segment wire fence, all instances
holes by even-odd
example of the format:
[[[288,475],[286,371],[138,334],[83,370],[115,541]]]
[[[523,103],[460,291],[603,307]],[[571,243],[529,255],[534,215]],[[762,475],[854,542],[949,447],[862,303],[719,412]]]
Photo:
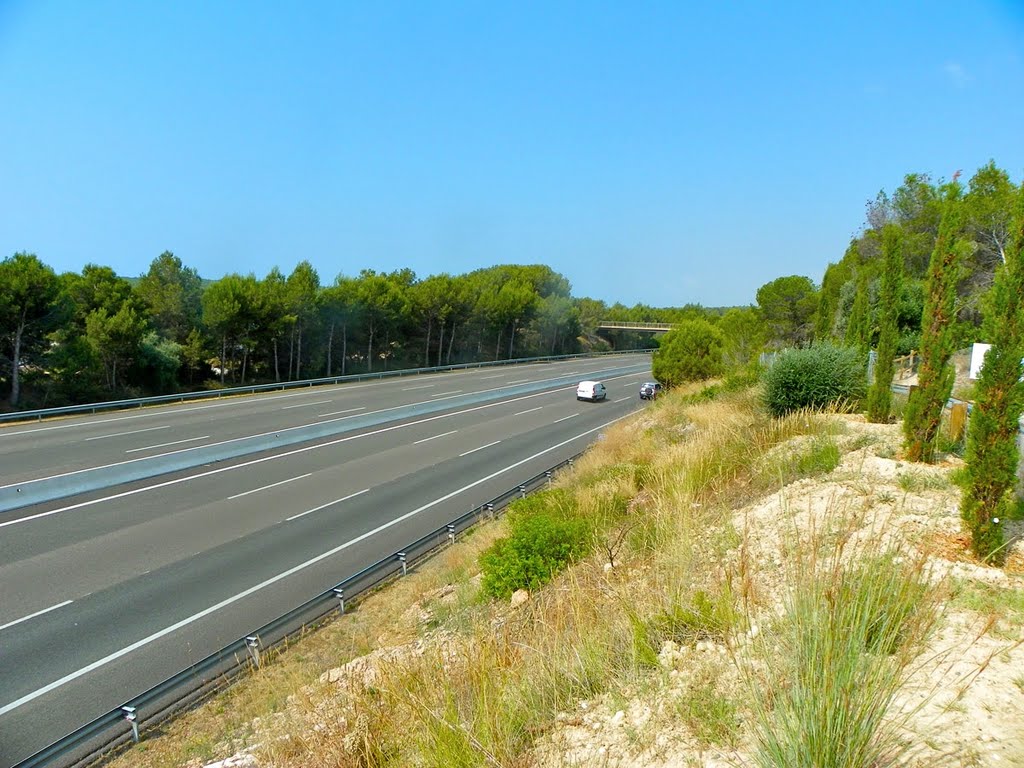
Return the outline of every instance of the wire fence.
[[[405,575],[415,564],[444,547],[455,543],[459,535],[483,520],[495,518],[513,501],[550,484],[557,471],[574,463],[581,453],[577,453],[431,532],[324,591],[291,611],[250,632],[191,666],[70,733],[17,764],[14,768],[67,768],[85,765],[112,751],[141,740],[146,729],[151,729],[168,718],[224,688],[239,675],[265,663],[268,650],[282,647],[295,637],[337,615],[343,615],[353,600],[388,581]]]

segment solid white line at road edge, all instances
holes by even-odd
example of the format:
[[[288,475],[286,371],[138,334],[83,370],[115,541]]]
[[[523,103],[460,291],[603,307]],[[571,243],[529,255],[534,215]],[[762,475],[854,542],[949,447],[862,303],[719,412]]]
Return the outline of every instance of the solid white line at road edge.
[[[550,452],[626,418],[634,414],[626,414],[575,436],[453,491],[311,559],[306,561],[163,629],[71,673],[0,708],[0,717],[56,689],[201,619],[213,613],[338,553],[453,497]]]
[[[69,599],[53,606],[36,612],[16,620],[0,626],[0,631],[21,623],[28,620],[68,605],[74,601]]]
[[[232,500],[265,490],[269,489],[298,480],[309,477],[313,473],[307,473],[302,475],[284,480],[265,486],[259,488],[253,489],[228,497],[228,500]]]

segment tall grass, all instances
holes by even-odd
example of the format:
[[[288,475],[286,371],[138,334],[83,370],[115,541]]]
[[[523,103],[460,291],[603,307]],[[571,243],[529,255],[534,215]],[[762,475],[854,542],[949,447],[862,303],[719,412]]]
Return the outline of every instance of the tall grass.
[[[753,586],[742,535],[733,528],[733,511],[794,478],[831,470],[839,458],[830,417],[801,411],[776,420],[765,416],[755,391],[721,393],[697,404],[668,394],[637,419],[609,429],[599,446],[556,481],[578,514],[593,524],[594,552],[560,573],[513,611],[506,601],[488,601],[472,576],[479,555],[508,528],[503,521],[436,558],[442,568],[417,571],[366,602],[327,631],[337,647],[334,666],[381,645],[392,645],[394,653],[377,658],[371,682],[355,676],[339,685],[311,682],[307,674],[281,695],[291,696],[289,709],[257,733],[261,760],[280,768],[336,768],[405,765],[446,766],[528,766],[537,743],[565,713],[579,712],[581,700],[634,693],[659,672],[662,644],[733,646],[766,603]],[[774,632],[762,633],[781,654],[750,670],[753,693],[745,700],[719,674],[724,661],[697,671],[665,715],[683,724],[699,744],[735,745],[753,707],[761,741],[760,766],[854,766],[854,762],[825,762],[829,736],[842,740],[847,732],[866,734],[861,756],[886,755],[884,708],[903,669],[928,625],[930,596],[920,589],[919,571],[880,549],[868,562],[846,534],[792,547],[792,591]],[[415,601],[431,615],[422,622],[406,619],[406,606]],[[464,578],[444,603],[426,594]],[[795,458],[777,447],[795,437],[803,440]]]
[[[907,715],[890,713],[890,707],[939,615],[940,596],[925,577],[925,559],[886,548],[882,533],[861,540],[832,530],[815,534],[808,543],[792,547],[784,612],[762,645],[761,664],[749,673],[756,717],[757,765],[767,768],[877,768],[897,764],[906,747],[898,732]]]
[[[345,721],[373,724],[356,730],[358,750],[340,753],[327,742],[297,758],[277,753],[274,763],[281,766],[414,764],[472,766],[528,764],[531,746],[554,722],[559,712],[574,711],[580,700],[630,688],[659,666],[658,652],[665,641],[691,646],[704,640],[724,644],[745,624],[735,587],[743,578],[720,567],[721,552],[741,543],[729,522],[729,503],[778,485],[778,469],[761,461],[768,450],[795,436],[810,435],[815,457],[833,429],[822,416],[798,412],[782,419],[766,419],[752,393],[732,393],[679,410],[669,424],[659,422],[639,434],[627,426],[608,432],[600,450],[584,457],[560,484],[602,539],[592,556],[556,578],[517,611],[496,620],[485,612],[468,623],[452,619],[439,629],[459,627],[455,653],[410,655],[401,663],[387,665],[373,689],[354,692]],[[728,694],[707,680],[689,687],[674,709],[700,743],[733,744],[739,736],[739,706]],[[681,422],[694,425],[682,439],[666,432]],[[602,566],[608,560],[616,564],[609,573]],[[673,408],[666,397],[661,408]]]

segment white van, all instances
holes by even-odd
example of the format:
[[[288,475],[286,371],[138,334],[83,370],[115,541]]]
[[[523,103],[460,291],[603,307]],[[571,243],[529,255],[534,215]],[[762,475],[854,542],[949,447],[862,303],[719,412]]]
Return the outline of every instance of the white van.
[[[607,395],[606,387],[600,381],[582,381],[578,384],[577,391],[577,400],[589,400],[594,402],[605,399]]]

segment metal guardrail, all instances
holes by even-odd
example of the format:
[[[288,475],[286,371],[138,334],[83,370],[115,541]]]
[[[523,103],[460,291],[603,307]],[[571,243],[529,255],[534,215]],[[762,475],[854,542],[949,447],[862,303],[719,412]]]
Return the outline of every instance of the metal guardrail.
[[[87,764],[119,747],[141,740],[141,727],[151,728],[226,686],[236,676],[262,663],[264,652],[282,644],[333,615],[345,613],[347,602],[395,577],[404,576],[415,563],[446,545],[454,544],[458,535],[486,518],[492,519],[512,501],[549,484],[555,472],[572,464],[583,453],[577,453],[512,489],[460,516],[344,580],[294,609],[246,635],[60,739],[17,764],[14,768],[69,768]]]
[[[451,365],[377,372],[264,384],[172,394],[23,411],[0,414],[0,423],[30,420],[79,413],[95,413],[101,410],[119,410],[150,405],[216,398],[226,396],[350,382],[435,373],[447,371],[500,366],[527,363],[633,354],[650,353],[652,349],[645,349],[552,356],[547,356],[456,364]]]
[[[342,419],[326,419],[271,431],[217,441],[188,448],[81,469],[76,471],[0,485],[0,514],[11,510],[140,480],[265,451],[281,451],[287,447],[370,427],[396,420],[436,414],[449,409],[502,401],[510,397],[539,392],[578,381],[572,373],[553,371],[543,372],[557,375],[536,381],[519,383],[457,395],[451,398],[438,398],[349,416]],[[608,359],[612,362],[603,366],[602,376],[638,373],[648,365],[645,360]]]

